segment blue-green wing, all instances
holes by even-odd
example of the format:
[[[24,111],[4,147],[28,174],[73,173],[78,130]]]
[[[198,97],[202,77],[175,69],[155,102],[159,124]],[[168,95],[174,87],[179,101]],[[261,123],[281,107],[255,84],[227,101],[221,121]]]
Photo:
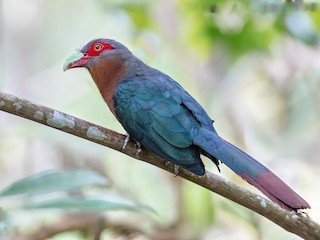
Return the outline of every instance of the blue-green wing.
[[[198,128],[201,124],[198,118],[194,115],[194,111],[186,106],[192,106],[192,100],[194,101],[193,105],[197,107],[196,101],[185,96],[189,101],[184,101],[184,97],[185,92],[177,83],[161,79],[151,79],[142,80],[141,78],[129,80],[118,85],[114,98],[115,104],[115,111],[118,119],[129,134],[147,148],[151,150],[160,156],[174,163],[182,166],[190,170],[196,166],[198,170],[193,170],[193,172],[197,171],[199,175],[204,173],[203,165],[200,159],[200,152],[199,148],[193,145],[192,132],[194,128]],[[208,118],[205,123],[212,126],[212,121]],[[200,115],[201,109],[196,112]]]

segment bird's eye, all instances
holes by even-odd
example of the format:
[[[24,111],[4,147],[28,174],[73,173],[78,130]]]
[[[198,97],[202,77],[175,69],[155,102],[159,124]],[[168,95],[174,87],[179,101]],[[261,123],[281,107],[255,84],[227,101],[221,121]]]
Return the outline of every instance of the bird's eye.
[[[99,43],[95,44],[93,47],[94,51],[98,52],[102,50],[103,49],[103,45]]]

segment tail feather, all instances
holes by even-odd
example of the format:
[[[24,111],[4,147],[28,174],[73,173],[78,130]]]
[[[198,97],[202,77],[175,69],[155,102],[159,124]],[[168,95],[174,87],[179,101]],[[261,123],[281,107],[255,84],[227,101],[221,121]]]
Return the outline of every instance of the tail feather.
[[[310,205],[277,176],[267,168],[250,156],[231,144],[221,138],[216,134],[205,128],[201,128],[194,137],[194,143],[208,153],[218,159],[249,183],[256,187],[262,192],[271,200],[283,208],[289,210],[293,210],[310,208]]]

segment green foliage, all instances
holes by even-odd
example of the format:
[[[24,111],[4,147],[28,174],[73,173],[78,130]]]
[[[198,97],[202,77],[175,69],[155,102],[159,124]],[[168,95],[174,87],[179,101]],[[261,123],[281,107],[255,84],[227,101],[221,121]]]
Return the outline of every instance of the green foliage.
[[[134,24],[138,29],[142,29],[149,28],[152,26],[151,22],[149,21],[149,17],[147,9],[147,6],[143,4],[132,4],[128,3],[130,4],[125,4],[122,6],[125,11],[126,11],[128,15],[131,19]]]
[[[119,210],[132,211],[146,211],[150,213],[156,213],[153,209],[149,207],[141,205],[135,205],[127,203],[112,202],[103,199],[91,198],[73,198],[67,197],[69,198],[60,198],[44,201],[36,202],[24,205],[25,209],[44,209],[42,208],[60,209],[70,211],[81,211],[98,212]]]
[[[284,22],[285,30],[292,36],[310,45],[315,45],[319,43],[319,35],[316,31],[315,26],[312,20],[312,19],[306,12],[302,11],[291,11],[287,13],[286,13],[284,17],[285,18],[281,20]]]
[[[319,34],[317,30],[320,24],[319,17],[319,10],[317,15],[313,11],[309,12],[302,8],[293,8],[286,4],[282,5],[278,4],[271,8],[268,6],[273,6],[272,3],[257,3],[254,1],[212,1],[180,0],[180,4],[183,11],[183,18],[188,26],[185,30],[186,37],[190,45],[207,52],[211,49],[222,47],[228,51],[234,57],[240,56],[250,51],[265,51],[275,39],[286,35],[290,35],[308,44],[313,45],[319,43]]]
[[[10,215],[16,211],[22,210],[27,211],[34,211],[38,209],[55,209],[67,212],[71,211],[84,212],[99,212],[113,211],[117,210],[146,212],[155,214],[155,211],[150,207],[143,205],[135,205],[130,203],[110,201],[100,197],[93,197],[86,194],[83,190],[89,187],[94,188],[104,186],[108,183],[108,179],[95,172],[87,170],[67,170],[63,171],[52,171],[41,173],[15,181],[0,192],[0,202],[5,197],[9,197],[21,203],[12,207],[5,203],[1,204],[3,209],[0,209],[0,230],[10,227]],[[70,190],[71,192],[80,191],[82,197],[67,194]],[[55,193],[60,192],[64,193],[62,197],[57,197],[51,193]]]
[[[76,190],[81,188],[93,186],[104,186],[109,182],[106,178],[92,171],[86,170],[68,170],[64,171],[51,171],[45,172],[21,179],[14,182],[4,189],[0,191],[0,197],[24,194],[32,195],[48,193],[60,191]]]
[[[149,29],[153,27],[152,21],[150,21],[151,15],[150,17],[150,12],[148,11],[150,3],[152,2],[144,0],[124,1],[114,1],[102,0],[101,3],[104,8],[106,12],[114,10],[120,10],[125,11],[128,16],[131,20],[136,29]]]

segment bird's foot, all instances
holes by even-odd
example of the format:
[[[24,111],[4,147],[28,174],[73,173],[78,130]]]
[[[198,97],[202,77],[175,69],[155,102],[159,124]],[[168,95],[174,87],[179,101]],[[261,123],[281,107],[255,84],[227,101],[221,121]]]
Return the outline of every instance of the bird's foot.
[[[139,142],[135,140],[133,141],[135,141],[135,146],[137,147],[137,151],[139,154],[142,150],[140,142]]]
[[[175,171],[173,171],[175,175],[175,178],[179,173],[179,165],[173,164],[172,162],[173,165],[173,170]],[[165,163],[164,163],[166,167],[171,163],[170,161],[165,161]]]
[[[173,164],[174,171],[175,177],[178,176],[179,172],[179,166],[175,164]]]
[[[134,140],[136,148],[137,148],[136,156],[138,156],[141,152],[142,151],[141,144],[137,141],[135,139],[131,139]],[[126,136],[122,149],[124,150],[127,146],[129,141],[130,141],[131,138],[129,134],[127,132]]]
[[[138,155],[140,154],[142,150],[140,142],[139,142],[134,139],[136,148],[137,148],[136,156],[140,156]]]
[[[127,132],[126,137],[124,143],[122,147],[122,149],[125,149],[127,146],[130,139],[130,136]]]

